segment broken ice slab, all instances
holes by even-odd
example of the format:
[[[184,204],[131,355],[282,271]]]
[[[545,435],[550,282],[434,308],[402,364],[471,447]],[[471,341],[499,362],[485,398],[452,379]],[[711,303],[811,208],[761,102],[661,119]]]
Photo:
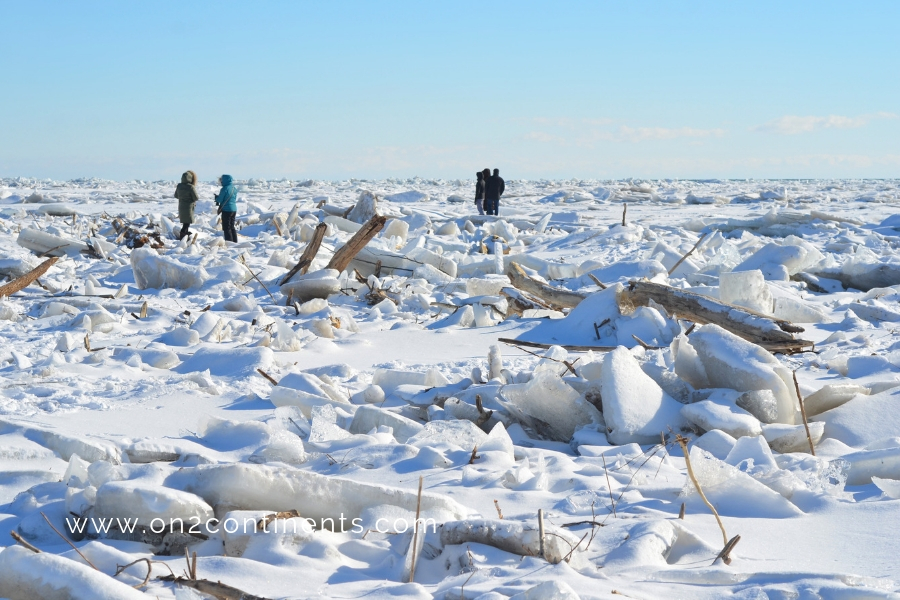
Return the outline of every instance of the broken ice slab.
[[[900,480],[900,447],[869,450],[848,454],[838,459],[845,461],[850,465],[846,485],[864,485],[872,482],[872,477]]]
[[[800,452],[809,452],[809,441],[806,434],[806,428],[802,425],[776,424],[762,425],[763,435],[773,450],[781,453]],[[810,437],[814,446],[821,440],[825,431],[824,423],[808,422]]]
[[[750,414],[739,408],[730,406],[725,403],[719,403],[708,400],[704,400],[696,403],[686,405],[681,408],[681,415],[690,422],[704,431],[720,430],[736,438],[744,436],[759,436],[762,432],[760,422]]]
[[[418,447],[433,447],[446,445],[468,451],[487,442],[488,436],[472,422],[467,420],[440,420],[427,423],[421,431],[407,440],[408,444]]]
[[[349,428],[350,433],[363,434],[382,426],[391,427],[394,438],[400,443],[406,443],[412,437],[424,430],[424,426],[408,418],[378,407],[368,405],[358,406]]]
[[[869,395],[869,388],[860,385],[847,383],[841,383],[837,384],[827,384],[815,392],[804,399],[804,406],[808,416],[815,416],[842,405],[848,402],[859,395]]]
[[[138,481],[111,481],[103,484],[97,490],[92,516],[101,519],[135,518],[148,525],[155,519],[161,519],[168,524],[171,519],[175,520],[180,519],[186,524],[197,523],[204,524],[213,518],[213,509],[201,498],[194,494],[157,485],[146,484]]]
[[[602,367],[602,396],[603,416],[607,424],[609,441],[614,444],[625,444],[633,442],[643,444],[658,443],[661,433],[668,433],[670,428],[677,431],[684,425],[684,418],[678,413],[683,406],[666,393],[655,381],[645,374],[636,360],[626,348],[620,346],[605,356]]]
[[[324,299],[331,295],[339,292],[342,287],[338,278],[339,274],[335,269],[323,269],[312,273],[296,276],[290,281],[280,287],[281,294],[292,297],[294,301],[303,303],[316,298]]]
[[[542,433],[560,441],[568,442],[578,427],[601,420],[596,408],[588,402],[575,390],[561,379],[558,374],[548,371],[539,371],[528,383],[507,385],[502,388],[502,397],[511,405],[535,421],[534,425],[540,428]]]
[[[771,315],[773,311],[774,299],[767,285],[762,272],[758,270],[746,270],[738,272],[728,272],[719,274],[719,300],[726,303],[744,307],[763,314]]]
[[[313,407],[311,411],[311,429],[308,442],[313,443],[317,443],[345,439],[351,435],[349,432],[343,429],[336,424],[337,418],[337,414],[334,407],[329,404],[322,405]]]

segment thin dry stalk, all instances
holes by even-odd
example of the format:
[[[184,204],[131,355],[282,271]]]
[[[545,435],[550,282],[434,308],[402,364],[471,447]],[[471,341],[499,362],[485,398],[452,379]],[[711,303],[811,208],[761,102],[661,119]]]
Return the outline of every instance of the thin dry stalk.
[[[692,248],[674,264],[672,268],[670,268],[667,274],[670,275],[679,267],[684,260],[685,260],[696,250],[707,234],[705,231],[699,238]]]
[[[253,278],[263,287],[268,294],[272,300],[273,304],[278,305],[276,300],[270,291],[267,287],[258,277],[253,271],[246,263],[243,258],[243,255],[241,255],[241,260],[244,265]]]
[[[614,517],[617,519],[615,502],[613,498],[610,480],[608,473],[607,465],[605,460],[605,456],[601,455],[608,487],[609,496]]]
[[[419,531],[418,533],[420,515],[422,491],[423,485],[423,478],[421,475],[419,479],[417,504],[412,550],[412,554],[410,571],[408,584],[414,581],[417,557],[418,539]]]
[[[45,512],[40,512],[41,515],[54,532],[62,538],[71,548],[75,550],[82,559],[89,565],[96,570],[99,571],[99,570],[78,548],[55,527],[44,513]]]
[[[794,383],[797,397],[800,405],[802,417],[809,445],[811,455],[815,456],[814,445],[812,441],[803,399],[799,387],[798,381],[796,375],[796,369],[792,373]]]
[[[141,562],[146,562],[148,570],[143,583],[131,586],[136,589],[146,586],[149,581],[150,576],[152,572],[152,565],[153,563],[165,565],[171,572],[171,568],[165,563],[161,561],[152,561],[147,558],[141,558],[125,565],[117,565],[117,569],[113,577],[116,577],[122,573],[128,568]]]
[[[623,228],[626,224],[627,204],[628,203],[623,203],[623,210],[621,226],[622,224]]]
[[[539,509],[538,512],[539,538],[540,557],[545,558],[545,535],[543,513],[543,509]]]
[[[266,379],[271,383],[276,386],[278,385],[278,381],[277,381],[272,377],[260,368],[257,368],[257,372],[259,373]]]
[[[499,505],[498,499],[497,501],[496,499],[493,501],[498,515],[499,520],[503,520],[503,514]]]
[[[593,280],[601,289],[607,289],[608,286],[601,282],[597,277],[590,273],[588,273],[589,278]]]
[[[24,547],[31,551],[35,553],[41,553],[41,550],[40,550],[28,542],[23,538],[15,531],[11,531],[10,534],[15,541]]]
[[[682,503],[680,509],[678,517],[680,520],[684,520],[685,516],[686,507],[685,503]]]
[[[694,474],[690,461],[686,438],[678,434],[676,438],[682,449],[685,459],[688,474],[703,501],[714,515],[723,535],[723,543],[727,546],[729,539],[723,524],[716,510],[706,497],[699,483]]]
[[[191,567],[191,577],[193,580],[197,580],[197,553],[193,552],[192,556]]]

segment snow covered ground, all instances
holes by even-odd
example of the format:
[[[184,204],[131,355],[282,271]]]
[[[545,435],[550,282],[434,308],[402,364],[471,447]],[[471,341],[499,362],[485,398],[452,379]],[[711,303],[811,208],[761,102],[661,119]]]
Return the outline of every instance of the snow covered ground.
[[[893,598],[900,588],[900,341],[894,333],[900,321],[900,181],[508,181],[498,218],[477,216],[470,180],[241,181],[237,244],[225,245],[216,229],[213,182],[198,185],[196,236],[179,242],[174,182],[0,180],[0,274],[13,280],[47,260],[38,253],[63,255],[37,282],[0,301],[0,533],[14,532],[43,552],[36,555],[8,536],[0,553],[0,598],[211,598],[157,576],[186,575],[185,551],[197,554],[196,577],[267,598],[747,598]],[[615,300],[621,284],[642,277],[799,324],[813,351],[776,356],[714,325],[691,327],[652,304],[624,314]],[[530,276],[587,297],[576,308],[514,310],[506,271],[514,261]],[[322,269],[372,212],[371,195],[388,223],[343,274]],[[324,242],[308,273],[279,286],[321,222],[327,223]],[[723,521],[725,535],[689,479],[677,435],[688,437],[692,470]],[[817,455],[811,455],[791,372],[795,370]],[[741,535],[728,564],[717,559],[725,536]],[[546,350],[498,343],[500,337],[557,346]],[[145,248],[129,248],[134,232],[147,235]],[[620,347],[583,353],[559,346]],[[544,519],[544,557],[540,557],[539,509]],[[49,524],[70,537],[82,558]],[[668,274],[704,233],[695,251]],[[263,532],[259,519],[278,512]],[[413,534],[417,506],[424,521]]]

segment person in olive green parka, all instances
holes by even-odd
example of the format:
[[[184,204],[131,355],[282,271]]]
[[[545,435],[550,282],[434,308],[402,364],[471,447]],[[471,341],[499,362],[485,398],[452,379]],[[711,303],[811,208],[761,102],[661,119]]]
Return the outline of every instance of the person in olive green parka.
[[[187,171],[182,176],[181,183],[177,185],[174,195],[179,201],[179,219],[182,224],[182,228],[179,237],[181,239],[190,234],[188,226],[194,222],[194,212],[195,204],[198,199],[198,195],[195,186],[197,179],[196,174],[192,171]]]

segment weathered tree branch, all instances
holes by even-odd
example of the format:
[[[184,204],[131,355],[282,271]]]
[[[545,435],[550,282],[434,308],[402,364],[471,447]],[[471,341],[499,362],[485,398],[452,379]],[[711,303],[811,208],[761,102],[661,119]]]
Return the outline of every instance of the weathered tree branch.
[[[573,308],[586,298],[584,294],[550,286],[539,281],[527,275],[520,265],[512,261],[507,270],[507,275],[514,287],[536,296],[553,308],[559,310],[566,308]]]
[[[284,277],[279,283],[279,286],[286,284],[296,273],[305,274],[318,252],[325,234],[327,227],[327,223],[319,223],[316,227],[312,238],[302,254],[298,262]]]
[[[355,256],[384,226],[386,222],[386,217],[379,215],[375,215],[357,231],[347,243],[336,252],[326,267],[328,269],[334,269],[340,272],[344,271]]]
[[[40,277],[54,264],[58,261],[59,257],[54,256],[49,258],[39,265],[27,273],[16,279],[0,287],[0,297],[7,297],[25,288]]]

